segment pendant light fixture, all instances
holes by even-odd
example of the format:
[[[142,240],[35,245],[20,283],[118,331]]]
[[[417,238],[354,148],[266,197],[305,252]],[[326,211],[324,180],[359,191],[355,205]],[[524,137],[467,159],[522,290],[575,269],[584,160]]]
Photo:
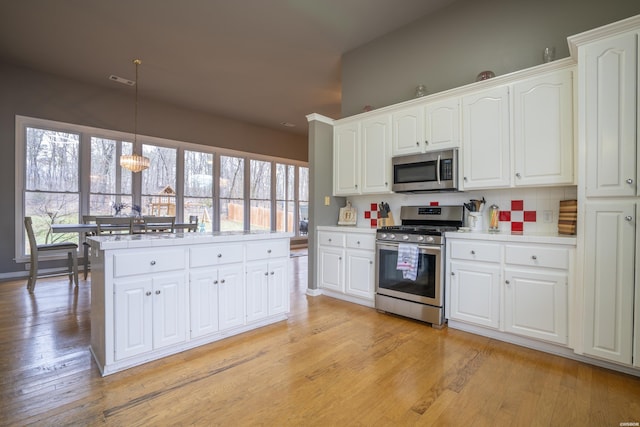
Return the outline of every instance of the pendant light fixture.
[[[130,155],[121,155],[120,160],[120,166],[133,172],[141,172],[141,171],[149,168],[150,164],[150,159],[139,154],[134,153]],[[138,66],[142,64],[140,59],[136,59],[132,62],[135,64],[135,102],[134,125],[134,141],[133,148],[136,149],[137,145],[137,132],[138,110]]]

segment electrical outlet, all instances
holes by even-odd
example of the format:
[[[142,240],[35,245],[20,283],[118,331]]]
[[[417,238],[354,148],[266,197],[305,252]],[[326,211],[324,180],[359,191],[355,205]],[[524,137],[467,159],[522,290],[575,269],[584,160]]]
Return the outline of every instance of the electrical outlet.
[[[324,203],[325,206],[330,206],[330,198],[329,196],[325,196]]]
[[[31,263],[25,263],[25,270],[28,271],[31,269]]]
[[[549,210],[545,210],[542,214],[544,224],[545,223],[552,223],[553,221],[553,211]]]

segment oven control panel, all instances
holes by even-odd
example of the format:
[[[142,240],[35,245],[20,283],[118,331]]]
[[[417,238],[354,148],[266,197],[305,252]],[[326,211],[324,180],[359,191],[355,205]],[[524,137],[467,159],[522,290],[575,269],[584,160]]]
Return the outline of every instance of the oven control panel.
[[[416,234],[410,234],[387,232],[378,232],[377,237],[377,241],[386,242],[397,242],[430,244],[435,245],[441,245],[443,240],[441,236],[424,235]]]

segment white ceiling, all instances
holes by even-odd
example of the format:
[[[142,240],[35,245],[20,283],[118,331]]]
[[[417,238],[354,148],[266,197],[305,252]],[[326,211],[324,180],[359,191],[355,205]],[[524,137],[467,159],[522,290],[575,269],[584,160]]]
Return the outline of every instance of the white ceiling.
[[[139,69],[140,96],[265,126],[304,133],[307,129],[305,115],[314,112],[336,118],[340,117],[341,85],[340,59],[342,54],[449,4],[455,0],[0,0],[0,60],[89,83],[112,87],[116,90],[133,90],[108,79],[111,73],[135,81],[135,68],[131,60],[139,58],[143,61]],[[283,128],[282,121],[296,124],[294,128]]]

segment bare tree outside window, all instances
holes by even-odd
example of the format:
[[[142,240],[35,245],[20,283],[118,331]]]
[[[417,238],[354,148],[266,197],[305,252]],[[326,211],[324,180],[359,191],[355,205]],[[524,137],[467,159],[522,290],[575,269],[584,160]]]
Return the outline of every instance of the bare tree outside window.
[[[219,210],[221,231],[244,230],[244,159],[239,157],[224,156],[220,156],[220,180],[219,184],[220,192],[220,206]]]
[[[119,166],[119,154],[132,154],[132,143],[96,137],[91,137],[91,152],[90,193],[89,210],[91,215],[111,215],[115,213],[113,207],[113,203],[123,203],[128,207],[127,211],[131,212],[132,202],[132,172]]]
[[[256,160],[251,159],[250,162],[250,175],[251,179],[250,186],[250,204],[251,208],[250,215],[250,230],[271,230],[271,162]]]
[[[187,150],[185,150],[184,157],[184,218],[186,222],[192,216],[198,217],[199,231],[212,231],[213,205],[213,154]]]
[[[176,174],[177,158],[177,149],[144,144],[142,147],[142,154],[150,159],[150,167],[142,172],[142,213],[147,215],[170,216],[176,216],[175,205]]]

